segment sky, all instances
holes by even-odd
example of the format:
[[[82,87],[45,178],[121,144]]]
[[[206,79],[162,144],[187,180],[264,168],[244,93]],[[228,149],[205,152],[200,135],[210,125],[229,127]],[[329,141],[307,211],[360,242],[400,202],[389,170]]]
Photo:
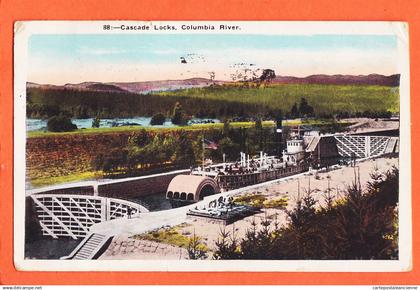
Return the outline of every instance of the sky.
[[[28,81],[43,84],[55,84],[78,83],[87,81],[110,82],[124,82],[185,79],[195,77],[209,78],[213,71],[216,80],[232,80],[232,76],[249,69],[273,69],[277,75],[302,77],[314,74],[341,74],[364,75],[374,73],[388,75],[399,73],[397,58],[397,38],[391,35],[280,35],[184,34],[90,35],[63,34],[59,35],[32,35],[29,41],[28,54],[29,59],[28,74]]]

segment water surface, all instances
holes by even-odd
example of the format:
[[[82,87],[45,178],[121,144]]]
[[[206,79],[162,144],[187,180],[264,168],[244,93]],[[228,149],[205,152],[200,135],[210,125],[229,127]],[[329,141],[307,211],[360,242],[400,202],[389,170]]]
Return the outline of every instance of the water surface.
[[[102,119],[100,121],[100,128],[107,128],[127,125],[150,126],[151,117],[136,117],[132,118],[124,118]],[[37,119],[26,119],[26,131],[46,130],[47,126],[47,120]],[[87,119],[72,119],[72,123],[76,125],[78,129],[87,128],[92,128],[92,124],[93,118],[89,118]],[[189,121],[189,124],[212,123],[218,123],[221,121],[217,119],[210,119],[194,118]],[[166,128],[177,127],[168,118],[163,125],[157,125],[152,127],[162,128]]]

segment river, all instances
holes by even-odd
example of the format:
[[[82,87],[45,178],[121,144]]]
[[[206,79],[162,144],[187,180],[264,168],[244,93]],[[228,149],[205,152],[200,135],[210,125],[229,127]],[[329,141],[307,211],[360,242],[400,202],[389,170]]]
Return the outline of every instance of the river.
[[[107,128],[127,125],[144,126],[150,126],[151,117],[134,117],[132,118],[124,118],[102,119],[100,121],[100,128]],[[40,119],[36,119],[28,118],[26,121],[26,130],[29,131],[46,130],[47,124],[47,120]],[[87,128],[92,128],[92,124],[93,118],[89,118],[87,119],[72,119],[72,123],[76,125],[78,129]],[[220,123],[220,120],[207,118],[208,119],[198,118],[194,118],[189,121],[189,124],[212,123]],[[170,128],[178,126],[172,123],[168,118],[163,125],[157,125],[152,127]]]

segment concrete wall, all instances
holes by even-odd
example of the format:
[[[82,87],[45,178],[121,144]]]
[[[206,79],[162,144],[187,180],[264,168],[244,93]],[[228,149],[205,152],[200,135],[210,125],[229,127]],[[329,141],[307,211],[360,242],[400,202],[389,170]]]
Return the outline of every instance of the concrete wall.
[[[372,131],[357,133],[358,132],[352,133],[348,133],[348,135],[352,135],[367,136],[386,136],[395,137],[399,137],[400,134],[399,129],[391,129],[389,130],[384,130]]]
[[[26,192],[27,195],[38,194],[50,194],[59,195],[63,194],[70,195],[83,195],[119,198],[124,199],[142,196],[151,195],[158,193],[166,192],[168,186],[172,178],[180,174],[185,174],[190,172],[190,170],[179,170],[166,173],[130,178],[119,179],[108,181],[84,181],[71,184],[66,184],[34,189]],[[95,188],[97,188],[97,192],[95,192]]]
[[[168,186],[172,179],[176,176],[180,174],[184,174],[189,172],[189,170],[181,170],[172,172],[153,175],[136,178],[132,178],[126,179],[119,181],[113,181],[106,183],[98,185],[98,195],[103,197],[122,198],[120,199],[129,198],[150,195],[158,193],[166,192]]]
[[[46,191],[37,192],[37,193],[42,194],[50,194],[59,195],[63,194],[72,195],[94,195],[94,187],[92,186],[70,186],[66,188],[48,189],[44,190]]]
[[[40,239],[42,236],[42,230],[39,221],[34,202],[33,202],[32,198],[31,198],[27,196],[25,199],[25,241],[26,243]]]
[[[339,158],[339,151],[338,153],[337,143],[336,139],[332,136],[327,136],[329,137],[321,137],[320,141],[314,151],[314,153],[317,157],[319,153],[321,159],[326,159]]]

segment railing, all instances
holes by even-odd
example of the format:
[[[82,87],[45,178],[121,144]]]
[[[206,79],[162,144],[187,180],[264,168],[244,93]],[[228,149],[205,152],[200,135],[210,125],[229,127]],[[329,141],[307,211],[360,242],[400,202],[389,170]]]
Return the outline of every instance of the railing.
[[[366,136],[344,135],[338,135],[333,137],[337,140],[337,146],[339,155],[343,157],[349,157],[364,158],[384,154],[389,141],[390,141],[390,137],[384,136]]]
[[[217,181],[221,189],[225,190],[225,191],[260,183],[267,181],[281,178],[285,177],[306,171],[310,168],[306,165],[297,165],[295,166],[289,166],[272,170],[250,173],[240,174],[224,175],[220,175],[217,177]]]
[[[90,228],[93,224],[130,215],[134,215],[141,212],[148,212],[146,208],[138,204],[128,201],[117,199],[93,196],[77,195],[70,195],[34,194],[29,196],[34,202],[38,219],[43,235],[47,235],[56,238],[63,236],[69,236],[75,239],[86,236]]]

